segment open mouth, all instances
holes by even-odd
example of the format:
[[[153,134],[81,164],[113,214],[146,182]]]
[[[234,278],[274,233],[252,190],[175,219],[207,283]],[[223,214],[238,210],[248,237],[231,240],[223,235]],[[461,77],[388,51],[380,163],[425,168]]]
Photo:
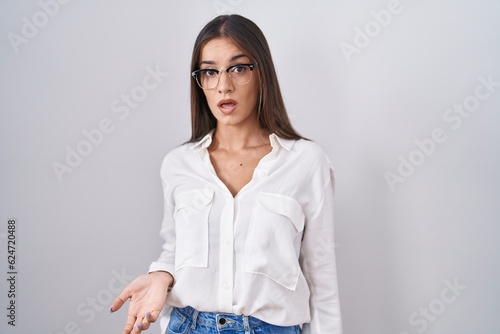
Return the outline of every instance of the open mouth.
[[[237,103],[236,101],[232,100],[223,100],[218,103],[218,107],[224,114],[228,114],[232,112],[236,109]]]

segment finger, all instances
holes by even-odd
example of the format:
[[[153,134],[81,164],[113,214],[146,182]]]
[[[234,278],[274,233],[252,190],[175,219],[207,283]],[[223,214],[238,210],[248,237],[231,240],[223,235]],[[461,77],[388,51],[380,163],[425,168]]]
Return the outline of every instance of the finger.
[[[118,310],[122,307],[125,302],[125,300],[124,300],[119,297],[117,297],[113,302],[110,309],[110,312],[114,312]]]
[[[133,330],[131,334],[137,334],[142,333],[140,332],[144,329],[143,328],[141,324],[136,324],[138,325],[135,325]]]
[[[125,287],[115,299],[111,307],[110,311],[113,312],[114,312],[121,308],[126,301],[132,296],[131,293],[127,285],[127,287]]]
[[[147,314],[150,312],[147,312],[144,317],[140,317],[136,318],[136,320],[134,324],[134,327],[131,333],[132,334],[138,334],[142,332],[144,330],[148,329],[150,325],[148,320],[147,318]]]
[[[142,321],[138,327],[139,329],[144,330],[145,330],[149,329],[150,325],[156,321],[160,312],[159,310],[151,312],[146,312],[145,316]]]
[[[158,318],[161,311],[159,310],[154,310],[156,311],[148,312],[146,314],[146,319],[147,319],[149,323],[154,323]]]
[[[128,315],[125,327],[122,333],[123,334],[130,334],[133,332],[135,323],[136,321],[136,317],[132,315]]]
[[[144,328],[142,323],[138,321],[134,324],[134,325],[133,329],[131,333],[132,334],[138,334],[142,332],[142,330],[144,330],[148,328]]]
[[[126,325],[123,331],[122,330],[122,334],[131,334],[133,329],[133,325],[129,324],[126,324]]]
[[[140,324],[140,329],[142,330],[146,330],[150,327],[150,323],[146,317],[145,317]]]

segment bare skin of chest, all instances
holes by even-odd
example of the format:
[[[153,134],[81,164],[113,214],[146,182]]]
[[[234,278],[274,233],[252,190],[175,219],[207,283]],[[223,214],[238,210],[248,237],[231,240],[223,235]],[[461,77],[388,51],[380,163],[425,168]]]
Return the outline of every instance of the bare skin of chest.
[[[246,148],[237,152],[230,152],[226,150],[218,149],[209,149],[210,156],[212,164],[218,177],[226,186],[234,197],[251,180],[255,169],[262,158],[272,150],[272,148],[269,144],[255,147]]]

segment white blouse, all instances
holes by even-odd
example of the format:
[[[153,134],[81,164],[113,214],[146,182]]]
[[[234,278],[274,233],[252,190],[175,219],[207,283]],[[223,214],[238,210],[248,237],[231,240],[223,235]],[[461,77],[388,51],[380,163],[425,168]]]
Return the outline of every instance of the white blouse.
[[[207,149],[213,139],[211,133],[196,143],[188,143],[174,149],[166,155],[161,170],[164,193],[164,217],[160,233],[165,242],[159,259],[151,264],[149,271],[167,271],[174,276],[175,284],[167,299],[167,304],[176,307],[190,306],[200,311],[232,313],[253,316],[271,324],[282,326],[302,325],[302,334],[342,334],[334,248],[333,171],[329,158],[316,143],[305,140],[286,140],[270,134],[272,151],[263,158],[255,169],[251,181],[234,197],[215,173]],[[163,322],[168,319],[168,308],[165,309]]]

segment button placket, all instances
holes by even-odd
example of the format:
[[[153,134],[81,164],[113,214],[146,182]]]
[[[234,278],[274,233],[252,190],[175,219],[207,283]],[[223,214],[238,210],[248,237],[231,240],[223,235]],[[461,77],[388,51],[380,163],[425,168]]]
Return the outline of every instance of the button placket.
[[[233,229],[234,219],[234,198],[230,197],[226,198],[226,202],[221,215],[220,224],[219,260],[219,306],[222,311],[232,313],[233,296],[232,292],[233,284],[233,270],[234,272],[233,264],[234,260],[233,249],[233,243],[234,233]]]

